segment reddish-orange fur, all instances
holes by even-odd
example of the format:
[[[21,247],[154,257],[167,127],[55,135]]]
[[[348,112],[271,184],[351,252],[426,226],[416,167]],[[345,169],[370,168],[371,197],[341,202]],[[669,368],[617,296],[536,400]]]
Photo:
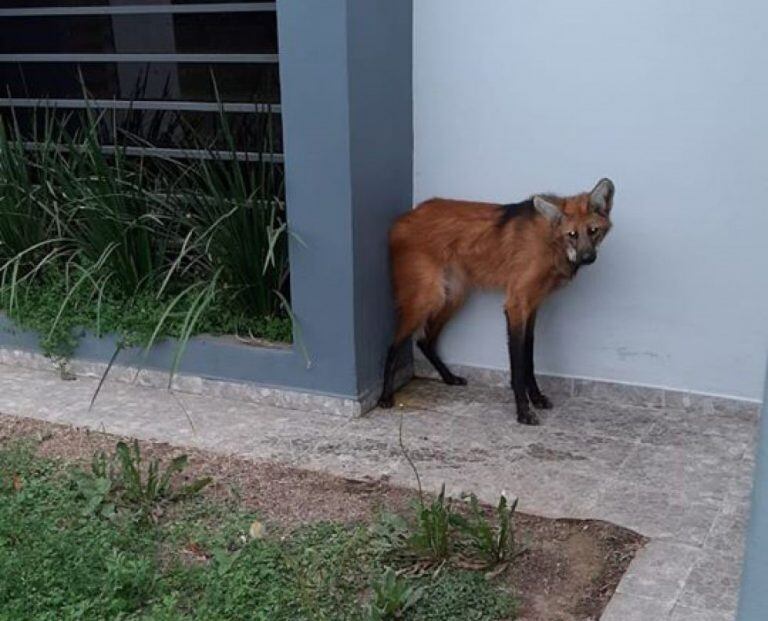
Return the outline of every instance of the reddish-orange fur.
[[[565,219],[557,226],[542,216],[522,219],[512,219],[502,227],[498,226],[501,205],[496,204],[440,199],[428,200],[400,218],[390,230],[390,247],[394,290],[399,319],[395,343],[424,327],[427,336],[436,335],[461,305],[470,287],[504,289],[507,295],[505,307],[511,322],[521,321],[532,313],[550,292],[571,279],[573,271],[562,243],[562,226],[580,226],[599,218],[607,232],[606,219],[589,209],[587,193],[559,200]]]

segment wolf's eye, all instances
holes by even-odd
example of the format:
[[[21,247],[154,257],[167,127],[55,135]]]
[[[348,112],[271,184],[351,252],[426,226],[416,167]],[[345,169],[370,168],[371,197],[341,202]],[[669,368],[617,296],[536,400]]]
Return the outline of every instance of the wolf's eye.
[[[574,230],[572,230],[567,233],[570,238],[574,238],[574,239],[578,237],[578,232]]]
[[[588,229],[588,233],[591,235],[595,235],[598,231],[599,229],[595,227],[591,227]]]

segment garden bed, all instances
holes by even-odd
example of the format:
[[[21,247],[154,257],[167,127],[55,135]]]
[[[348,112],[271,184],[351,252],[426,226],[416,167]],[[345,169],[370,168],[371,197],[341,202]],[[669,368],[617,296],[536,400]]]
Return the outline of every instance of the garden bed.
[[[391,565],[379,535],[383,514],[413,515],[414,492],[388,485],[386,480],[357,481],[195,450],[185,450],[190,460],[183,476],[189,481],[208,476],[214,480],[199,496],[165,508],[152,532],[124,538],[131,525],[92,517],[76,523],[105,545],[89,542],[81,554],[89,556],[91,579],[102,584],[90,598],[77,595],[78,580],[60,588],[58,606],[87,611],[82,618],[96,618],[95,605],[123,607],[129,618],[170,619],[201,618],[296,618],[363,619],[371,588],[385,565]],[[598,618],[636,551],[644,544],[642,536],[604,522],[548,519],[517,513],[514,524],[520,552],[503,572],[472,571],[452,562],[420,571],[405,580],[423,590],[421,598],[404,619],[515,619],[531,621],[572,621]],[[59,531],[45,540],[54,548],[45,553],[44,572],[66,576],[71,560],[75,524],[56,512],[75,510],[77,501],[66,481],[72,464],[87,465],[97,451],[113,451],[117,437],[26,419],[0,416],[0,497],[16,506],[12,516],[0,514],[0,548],[7,563],[0,586],[0,618],[21,600],[10,576],[36,571],[24,562],[42,563],[32,542],[26,551],[23,542],[34,539],[32,530],[53,523]],[[145,461],[155,456],[167,461],[183,451],[170,445],[141,442],[140,448]],[[255,519],[265,527],[265,537],[251,541],[248,532]],[[27,439],[33,454],[23,459],[13,447],[19,439]]]
[[[199,334],[230,334],[245,340],[292,341],[293,333],[289,301],[288,240],[282,167],[270,158],[275,144],[269,113],[254,134],[255,145],[246,157],[235,148],[237,141],[223,108],[218,116],[217,137],[230,147],[224,151],[213,149],[193,132],[188,136],[198,156],[146,156],[152,145],[116,127],[110,115],[89,110],[62,118],[46,108],[35,112],[30,123],[20,124],[13,114],[0,117],[0,311],[20,329],[37,332],[41,351],[54,358],[65,359],[74,353],[83,334],[112,335],[121,347],[139,346],[149,349],[164,338],[176,340],[175,371],[189,339]]]

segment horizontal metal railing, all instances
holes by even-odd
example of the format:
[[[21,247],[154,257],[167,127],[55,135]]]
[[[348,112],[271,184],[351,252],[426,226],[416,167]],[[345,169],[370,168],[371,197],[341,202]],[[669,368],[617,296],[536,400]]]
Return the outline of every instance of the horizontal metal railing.
[[[61,63],[65,62],[76,63],[102,63],[141,62],[201,63],[209,64],[214,63],[277,63],[279,59],[279,54],[234,54],[162,53],[31,53],[13,53],[9,54],[0,54],[0,62],[30,62]]]
[[[270,2],[256,3],[252,2],[231,2],[233,3],[210,4],[166,5],[138,5],[104,6],[60,7],[24,7],[0,9],[0,18],[9,17],[38,17],[57,16],[110,15],[153,14],[225,13],[242,12],[267,12],[276,10],[276,2]]]
[[[193,101],[128,100],[110,99],[91,99],[87,100],[66,98],[62,99],[32,98],[10,98],[0,98],[0,107],[38,108],[85,109],[89,108],[123,110],[145,110],[195,112],[220,112],[218,111],[241,113],[268,113],[281,114],[281,104],[255,103],[224,103]]]
[[[284,155],[279,153],[265,153],[246,151],[238,151],[195,149],[169,148],[151,147],[103,145],[100,150],[106,154],[111,155],[119,150],[129,156],[145,156],[184,159],[209,159],[234,160],[249,162],[266,162],[276,164],[284,164]],[[59,144],[54,146],[33,142],[25,142],[24,147],[29,150],[55,149],[66,152],[70,150],[69,146]]]

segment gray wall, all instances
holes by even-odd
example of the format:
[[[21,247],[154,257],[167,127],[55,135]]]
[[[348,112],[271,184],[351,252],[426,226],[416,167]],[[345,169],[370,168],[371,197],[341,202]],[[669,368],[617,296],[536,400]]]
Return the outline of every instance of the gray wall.
[[[387,239],[388,229],[396,216],[409,210],[412,205],[413,146],[412,79],[412,0],[365,0],[349,0],[349,63],[352,191],[354,244],[355,335],[358,394],[377,391],[382,374],[384,356],[393,335],[395,318],[390,283]]]
[[[545,189],[565,193],[588,189],[600,176],[612,176],[617,186],[614,227],[597,262],[548,303],[539,321],[538,364],[541,372],[599,378],[759,399],[761,395],[762,373],[768,339],[768,205],[768,44],[768,4],[759,0],[646,0],[642,2],[547,0],[510,1],[420,0],[414,4],[415,199],[439,195],[508,202]],[[443,349],[449,361],[492,368],[507,368],[500,296],[478,295],[446,334]]]
[[[409,209],[412,202],[412,95],[411,78],[412,6],[410,0],[393,3],[382,0],[328,0],[318,3],[301,0],[278,1],[288,214],[290,230],[302,240],[292,242],[290,258],[293,306],[313,365],[325,391],[360,397],[376,391],[394,318],[389,285],[386,233],[396,215]]]
[[[321,5],[300,0],[282,0],[278,5],[278,15],[287,208],[290,229],[301,241],[294,238],[290,244],[291,302],[301,330],[299,335],[307,350],[313,367],[306,373],[314,373],[327,391],[350,395],[356,394],[354,327],[354,308],[352,207],[349,146],[350,142],[347,59],[347,0],[328,0]]]

